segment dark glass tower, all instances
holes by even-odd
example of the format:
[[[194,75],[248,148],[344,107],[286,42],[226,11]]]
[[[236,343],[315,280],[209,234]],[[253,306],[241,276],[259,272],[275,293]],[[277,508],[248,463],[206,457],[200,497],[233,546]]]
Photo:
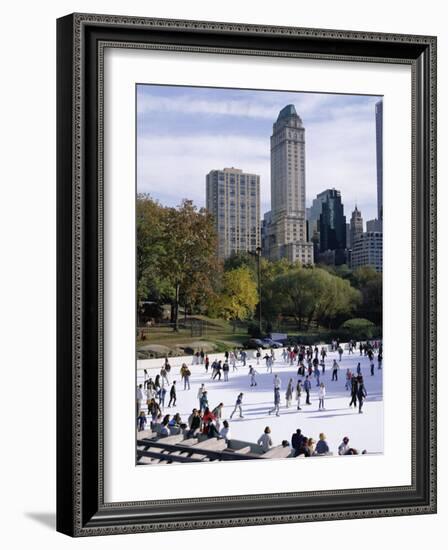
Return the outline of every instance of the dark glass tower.
[[[334,261],[335,265],[340,265],[346,262],[346,218],[344,214],[344,207],[341,198],[341,192],[335,189],[330,189],[325,191],[325,198],[322,203],[322,208],[319,220],[320,252],[324,253],[328,251],[334,251]]]

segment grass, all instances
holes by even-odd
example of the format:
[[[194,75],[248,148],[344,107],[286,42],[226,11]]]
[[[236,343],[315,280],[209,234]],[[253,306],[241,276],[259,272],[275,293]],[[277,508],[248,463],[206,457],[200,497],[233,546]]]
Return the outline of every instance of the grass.
[[[169,324],[161,324],[145,329],[145,340],[137,339],[137,349],[140,357],[150,357],[163,356],[165,352],[159,352],[152,350],[146,351],[141,348],[150,345],[162,345],[169,349],[168,355],[177,355],[182,354],[178,347],[198,349],[200,342],[204,342],[204,349],[206,343],[211,344],[215,352],[223,352],[240,346],[251,337],[247,331],[247,325],[242,323],[235,326],[231,322],[221,319],[214,319],[201,315],[197,315],[187,319],[187,323],[202,321],[203,325],[202,334],[192,333],[191,328],[186,326],[183,317],[179,323],[179,331],[175,332]],[[300,337],[305,344],[312,344],[331,341],[335,331],[321,327],[311,327],[309,331],[298,331],[295,323],[286,321],[281,326],[273,328],[273,332],[287,333],[289,337]]]
[[[195,335],[189,326],[187,329],[181,319],[179,329],[176,333],[170,325],[158,325],[145,329],[145,339],[137,338],[137,350],[148,345],[160,345],[168,347],[174,352],[177,346],[186,347],[193,347],[191,344],[201,342],[212,344],[216,352],[222,352],[243,344],[249,337],[247,330],[244,326],[239,326],[235,328],[230,322],[220,319],[210,319],[204,316],[195,316],[194,320],[199,321],[203,321],[203,330],[201,335]]]

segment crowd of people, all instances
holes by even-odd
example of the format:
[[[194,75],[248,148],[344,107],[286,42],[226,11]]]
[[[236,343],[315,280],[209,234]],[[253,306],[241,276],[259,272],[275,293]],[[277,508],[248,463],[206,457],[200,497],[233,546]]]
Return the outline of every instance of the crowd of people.
[[[235,415],[244,420],[244,392],[238,392],[228,419],[223,418],[224,403],[209,404],[209,392],[205,384],[201,384],[197,392],[197,405],[186,419],[182,419],[180,413],[166,414],[166,409],[176,407],[178,389],[167,357],[159,373],[152,377],[144,370],[144,382],[137,387],[136,402],[137,430],[144,431],[149,421],[151,429],[164,436],[182,433],[187,437],[200,435],[230,440],[230,422]],[[368,357],[370,364],[370,375],[375,377],[375,366],[381,371],[383,354],[381,342],[358,343],[351,340],[344,350],[339,341],[332,341],[329,349],[338,354],[339,362],[334,358],[329,367],[331,372],[331,380],[324,382],[328,346],[310,346],[298,345],[284,347],[281,353],[284,363],[296,369],[296,380],[290,376],[284,392],[286,410],[290,409],[295,399],[297,411],[301,411],[303,406],[310,406],[317,395],[318,410],[324,410],[328,386],[337,381],[341,368],[340,364],[345,351],[352,356],[358,351],[361,356]],[[264,350],[260,348],[252,351],[237,349],[225,352],[223,359],[215,359],[211,362],[209,357],[202,349],[195,352],[192,359],[192,366],[202,365],[212,381],[228,382],[230,374],[245,366],[248,370],[248,392],[256,387],[259,373],[252,364],[252,358],[258,367],[262,359],[265,363],[266,373],[271,374],[276,360],[276,349]],[[349,393],[348,407],[354,407],[361,415],[367,392],[360,361],[354,373],[349,367],[345,371],[345,390]],[[298,431],[290,438],[293,456],[309,456],[331,454],[325,436],[322,432],[317,442]],[[276,373],[272,379],[273,405],[266,410],[268,415],[281,416],[282,390],[282,381]],[[189,366],[184,362],[180,369],[180,384],[185,392],[191,390],[190,378],[192,374]],[[271,427],[267,426],[257,442],[264,453],[272,447]],[[338,450],[338,454],[359,454],[356,450],[348,446],[348,438],[345,437]],[[317,394],[311,394],[314,387]],[[290,444],[284,440],[283,446]]]
[[[302,456],[306,457],[317,456],[327,456],[333,454],[330,449],[324,433],[320,433],[317,443],[312,437],[307,437],[302,433],[301,429],[297,429],[291,438],[291,444],[293,456],[297,457]],[[337,451],[338,455],[349,455],[366,454],[367,450],[360,451],[349,445],[350,439],[346,436],[344,436],[341,443],[338,447]]]

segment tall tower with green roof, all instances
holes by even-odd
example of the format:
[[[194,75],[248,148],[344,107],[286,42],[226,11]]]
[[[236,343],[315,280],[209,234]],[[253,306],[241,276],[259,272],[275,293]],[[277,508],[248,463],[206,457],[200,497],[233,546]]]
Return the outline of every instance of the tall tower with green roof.
[[[304,265],[313,264],[313,245],[308,240],[306,222],[305,150],[305,130],[302,120],[298,115],[294,105],[286,105],[280,112],[273,126],[273,132],[271,138],[271,209],[269,217],[269,223],[265,228],[264,248],[263,253],[273,261],[285,257],[292,261],[299,261]]]

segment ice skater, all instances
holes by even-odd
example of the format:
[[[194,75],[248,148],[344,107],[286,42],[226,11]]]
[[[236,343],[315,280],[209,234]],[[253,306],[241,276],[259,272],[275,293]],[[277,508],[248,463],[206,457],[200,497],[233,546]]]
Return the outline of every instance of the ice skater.
[[[318,393],[319,403],[319,407],[318,405],[319,410],[325,410],[324,401],[326,393],[326,391],[324,383],[322,382],[319,387]]]
[[[296,387],[296,396],[297,406],[297,410],[301,410],[300,404],[301,404],[302,383],[301,379],[300,378],[297,382]]]
[[[252,366],[249,366],[249,375],[251,380],[250,387],[257,386],[256,378],[255,378],[258,373]]]
[[[280,416],[279,407],[280,409],[280,390],[278,387],[274,387],[274,407],[268,411],[269,415],[271,415],[274,411],[276,415],[276,416]]]
[[[267,371],[268,373],[272,373],[272,366],[273,364],[272,357],[270,354],[266,354],[264,357],[266,364]]]
[[[204,390],[201,397],[199,401],[200,405],[199,409],[201,413],[207,409],[208,409],[209,405],[208,399],[208,395],[206,390]]]
[[[333,361],[332,372],[332,381],[338,381],[338,371],[340,367],[339,366],[336,360]]]
[[[229,369],[230,371],[229,363],[226,361],[225,361],[222,367],[223,374],[224,378],[224,381],[228,381],[229,379]]]
[[[358,413],[361,414],[363,413],[362,409],[364,401],[364,400],[367,396],[367,392],[364,385],[363,377],[361,376],[359,377],[358,378],[358,388],[357,392],[358,404]]]
[[[311,405],[310,398],[311,383],[309,379],[309,377],[307,374],[305,381],[303,385],[303,389],[305,390],[306,394],[306,403],[307,405]]]
[[[291,404],[293,397],[293,381],[291,377],[290,379],[286,390],[285,399],[286,403],[286,407],[289,408]]]
[[[205,384],[203,383],[202,383],[198,390],[197,394],[197,398],[199,403],[199,410],[201,407],[201,400],[203,395],[206,390]]]
[[[188,389],[189,390],[191,389],[190,384],[190,380],[191,372],[190,370],[184,362],[181,368],[181,378],[183,379],[184,383],[184,390]]]
[[[320,371],[318,365],[314,365],[314,377],[315,377],[317,381],[316,386],[318,387],[320,384]]]
[[[170,408],[172,403],[174,407],[176,404],[177,397],[176,392],[176,381],[173,381],[170,391],[170,400],[169,398],[168,408]]]
[[[244,418],[242,411],[243,393],[241,393],[237,396],[237,400],[236,400],[234,409],[230,416],[230,419],[232,419],[234,414],[238,409],[240,418]]]
[[[281,380],[277,374],[274,377],[273,382],[274,388],[278,388],[280,391],[281,387]]]
[[[219,361],[215,364],[214,373],[212,376],[212,380],[216,379],[217,376],[219,381],[220,379],[221,381],[221,371],[222,367],[221,365],[221,361]],[[226,361],[227,363],[227,360]]]
[[[354,376],[352,376],[351,381],[351,400],[349,404],[349,408],[353,405],[356,409],[357,406],[357,402],[358,384],[358,377]]]
[[[322,345],[320,353],[321,357],[321,364],[325,364],[325,359],[327,355],[327,351],[325,347],[323,346]]]
[[[232,371],[237,371],[238,369],[236,365],[236,355],[232,350],[229,355],[229,361],[232,366]]]
[[[350,390],[351,388],[351,383],[352,373],[350,369],[347,369],[346,372],[346,379],[345,388],[346,390]]]
[[[138,427],[138,431],[144,431],[145,428],[147,423],[147,419],[144,411],[140,411],[140,413],[137,419]]]
[[[137,387],[136,392],[136,416],[138,416],[142,407],[144,398],[143,385],[141,384]]]

